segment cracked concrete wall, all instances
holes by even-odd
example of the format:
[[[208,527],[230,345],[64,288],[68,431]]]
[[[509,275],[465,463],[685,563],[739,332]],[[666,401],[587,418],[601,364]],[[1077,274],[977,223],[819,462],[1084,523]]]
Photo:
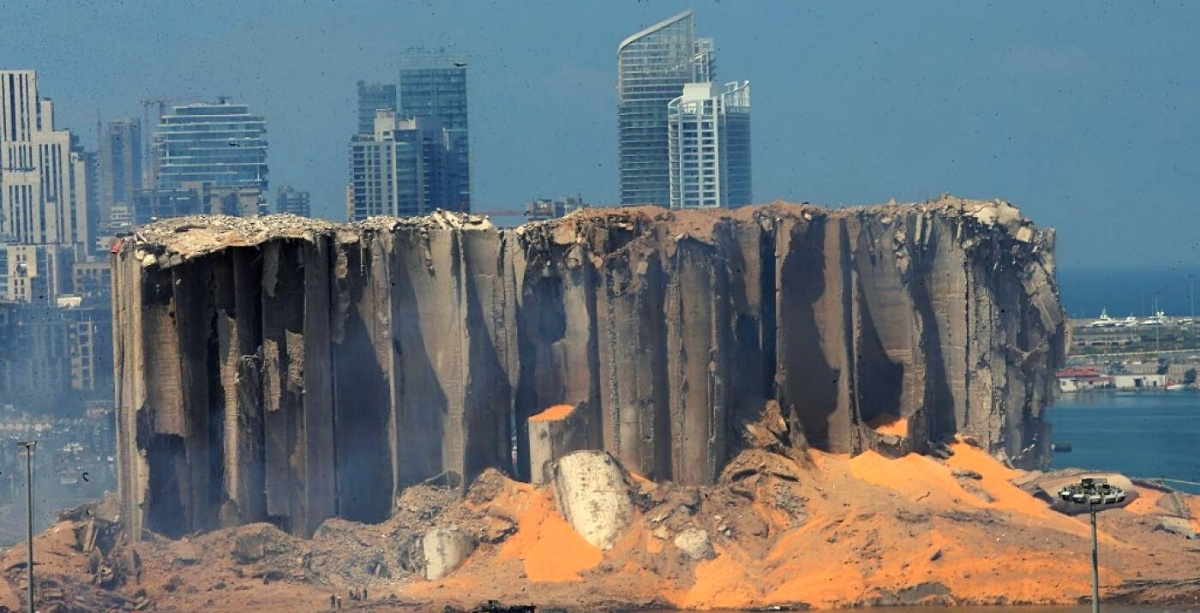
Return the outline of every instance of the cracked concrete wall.
[[[726,211],[670,212],[654,208],[592,209],[563,219],[499,231],[483,218],[448,214],[404,220],[379,218],[348,226],[292,217],[172,219],[143,228],[113,255],[120,492],[130,527],[173,534],[256,521],[271,521],[296,534],[309,535],[324,519],[336,515],[367,522],[385,519],[399,490],[429,479],[463,486],[489,466],[529,479],[531,458],[545,455],[526,427],[527,418],[556,403],[578,406],[580,437],[642,476],[691,484],[710,483],[745,444],[742,432],[770,400],[778,401],[796,444],[849,454],[883,446],[870,424],[883,417],[908,419],[909,437],[900,448],[921,450],[956,433],[971,433],[993,453],[1032,466],[1049,453],[1041,411],[1053,396],[1053,371],[1063,358],[1064,322],[1054,281],[1052,231],[1037,229],[1008,204],[946,198],[926,203],[832,210],[783,204]]]

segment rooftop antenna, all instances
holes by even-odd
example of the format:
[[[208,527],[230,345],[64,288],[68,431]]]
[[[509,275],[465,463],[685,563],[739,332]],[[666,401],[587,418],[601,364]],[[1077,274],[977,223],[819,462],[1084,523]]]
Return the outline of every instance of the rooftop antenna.
[[[1188,273],[1189,285],[1190,313],[1190,326],[1194,343],[1196,336],[1195,305],[1195,274]]]
[[[33,613],[36,609],[35,604],[34,555],[34,546],[33,542],[34,534],[33,485],[33,456],[37,441],[30,440],[17,442],[18,446],[23,447],[26,461],[26,494],[27,516],[27,571],[28,581],[27,608],[29,613]]]

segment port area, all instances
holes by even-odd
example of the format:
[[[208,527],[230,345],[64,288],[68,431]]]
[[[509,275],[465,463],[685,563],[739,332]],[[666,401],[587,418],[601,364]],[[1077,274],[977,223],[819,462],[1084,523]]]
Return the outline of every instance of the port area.
[[[1153,316],[1113,318],[1103,311],[1098,318],[1070,319],[1066,366],[1056,373],[1060,392],[1068,393],[1112,390],[1121,391],[1174,391],[1197,389],[1197,374],[1200,370],[1200,329],[1197,318],[1169,316],[1158,310]]]

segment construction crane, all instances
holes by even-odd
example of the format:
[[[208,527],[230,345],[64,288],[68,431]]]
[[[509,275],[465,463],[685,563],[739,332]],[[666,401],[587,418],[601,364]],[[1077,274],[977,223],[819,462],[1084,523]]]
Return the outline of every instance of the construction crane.
[[[498,217],[505,216],[526,216],[530,214],[530,211],[523,209],[487,209],[481,210],[473,209],[467,213],[475,215]]]

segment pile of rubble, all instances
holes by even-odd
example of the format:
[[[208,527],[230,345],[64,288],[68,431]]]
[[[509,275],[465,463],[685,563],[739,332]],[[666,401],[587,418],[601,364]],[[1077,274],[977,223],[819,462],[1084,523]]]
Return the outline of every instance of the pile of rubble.
[[[732,460],[715,486],[655,483],[628,471],[610,454],[586,450],[566,453],[550,462],[550,481],[539,487],[512,480],[495,470],[486,471],[464,492],[445,485],[413,486],[396,499],[392,518],[375,526],[330,518],[308,539],[297,538],[268,523],[249,524],[171,540],[150,534],[131,542],[116,519],[112,499],[70,511],[37,540],[40,602],[44,611],[245,609],[286,612],[341,606],[380,610],[501,610],[531,602],[538,610],[649,607],[707,608],[830,607],[918,604],[1069,603],[1089,592],[1087,521],[1059,513],[1041,493],[1076,473],[1028,473],[1007,468],[976,447],[960,442],[949,445],[946,460],[912,454],[890,458],[871,452],[852,458],[782,444],[789,431],[770,408],[745,434],[749,447]],[[1189,571],[1199,550],[1170,527],[1183,521],[1194,531],[1200,500],[1141,483],[1129,485],[1141,495],[1100,516],[1106,547],[1115,548],[1102,570],[1107,601],[1194,604],[1200,591]],[[17,546],[3,555],[0,605],[18,611],[23,596],[24,548]]]

